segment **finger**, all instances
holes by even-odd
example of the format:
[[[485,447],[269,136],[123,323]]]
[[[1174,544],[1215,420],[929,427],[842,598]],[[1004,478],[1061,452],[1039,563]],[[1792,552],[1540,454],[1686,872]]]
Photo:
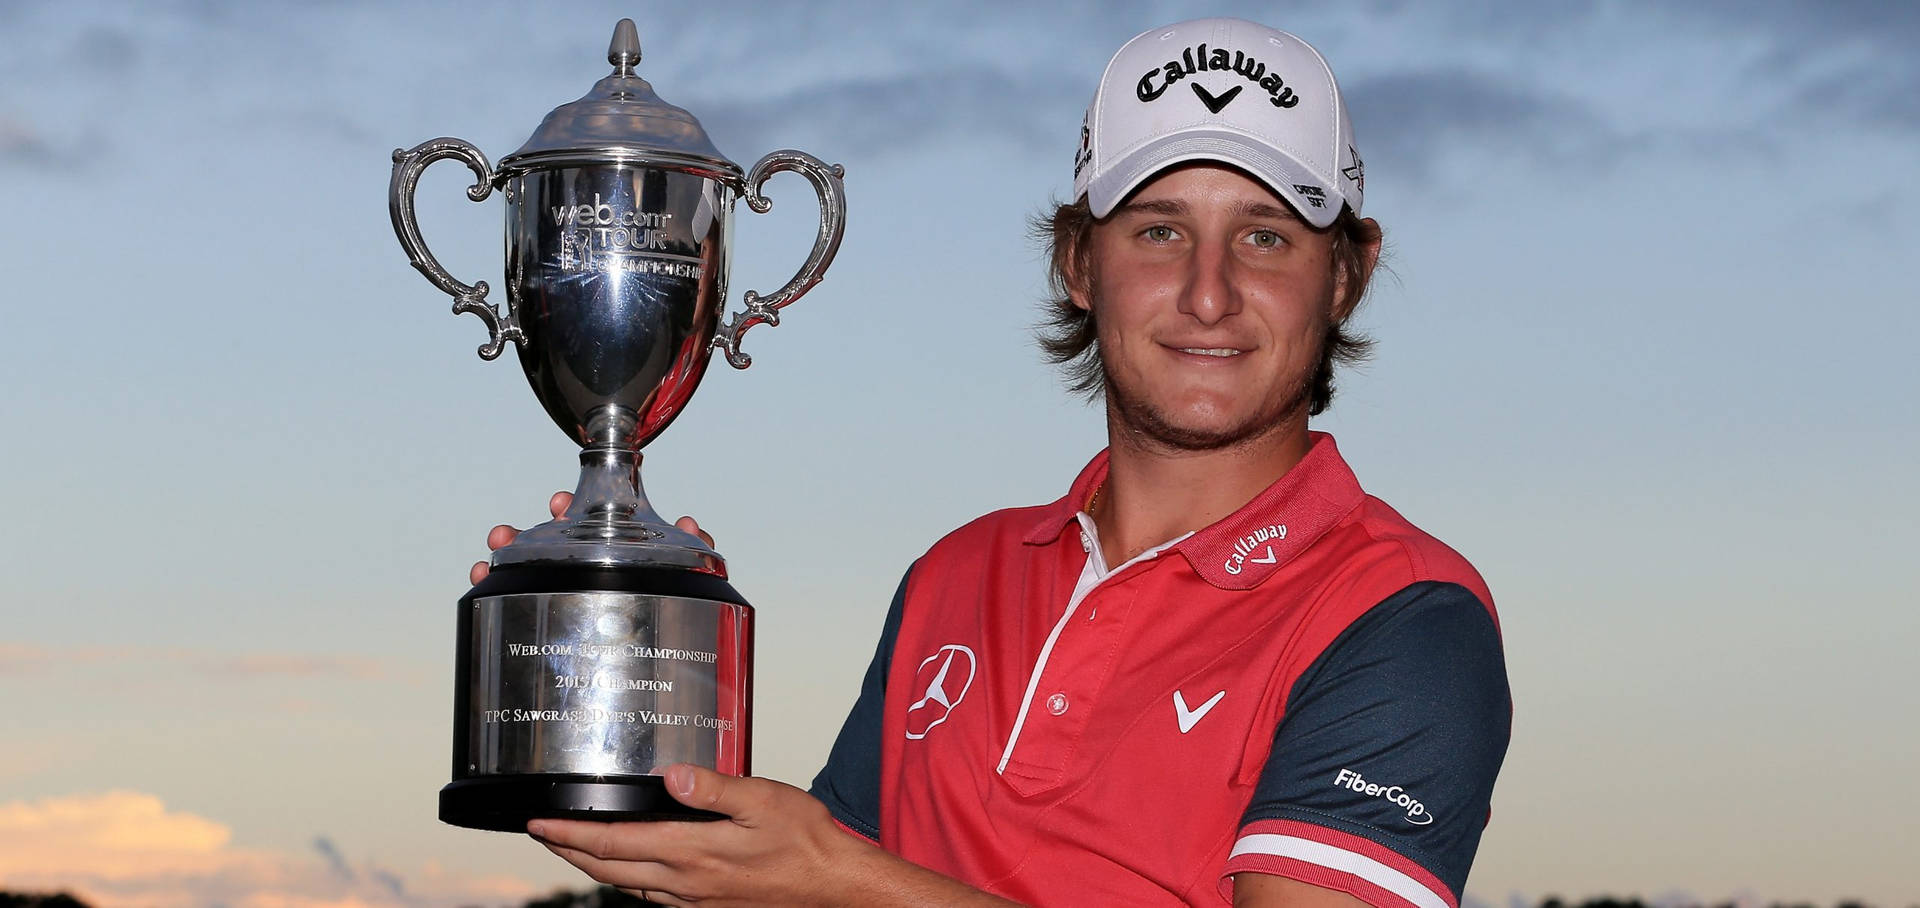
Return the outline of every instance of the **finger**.
[[[689,901],[683,901],[672,893],[660,890],[640,890],[624,889],[620,891],[639,898],[643,903],[674,906],[689,906],[695,903]]]
[[[470,584],[477,585],[483,581],[490,572],[490,562],[484,561],[476,561],[470,569]]]
[[[674,522],[676,527],[699,537],[704,543],[710,547],[714,546],[714,540],[712,536],[700,528],[697,522],[690,516],[683,516]]]
[[[671,871],[663,865],[655,862],[600,859],[585,851],[542,840],[542,844],[550,851],[598,882],[630,890],[648,890],[662,894]]]
[[[690,905],[699,900],[693,895],[682,895],[666,887],[683,888],[689,884],[671,867],[660,862],[611,860],[601,859],[586,852],[535,838],[550,851],[597,881],[610,885],[650,903],[680,906]]]
[[[689,824],[666,822],[616,822],[539,819],[529,822],[527,832],[550,847],[557,846],[579,852],[589,857],[604,861],[666,864],[671,862],[670,850],[676,835],[672,828]]]
[[[490,550],[496,550],[506,545],[516,538],[519,532],[515,527],[504,525],[497,525],[490,530],[487,537],[487,544]]]
[[[750,825],[759,817],[767,799],[765,780],[732,776],[694,765],[681,763],[668,767],[664,774],[667,788],[675,799],[688,806],[724,814],[741,824]]]
[[[549,509],[552,517],[560,518],[571,504],[573,499],[572,492],[560,491],[553,494],[549,502]]]

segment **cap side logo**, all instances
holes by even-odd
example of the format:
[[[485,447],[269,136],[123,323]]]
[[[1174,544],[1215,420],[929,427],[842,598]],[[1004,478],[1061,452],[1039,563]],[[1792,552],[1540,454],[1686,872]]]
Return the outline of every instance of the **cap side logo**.
[[[1090,159],[1090,131],[1086,117],[1083,117],[1083,124],[1080,133],[1080,142],[1074,157],[1073,171],[1074,177],[1077,181]]]
[[[1180,57],[1148,71],[1141,76],[1136,86],[1136,97],[1142,102],[1150,102],[1159,98],[1174,84],[1198,72],[1213,71],[1231,71],[1256,84],[1267,93],[1273,107],[1294,108],[1300,99],[1277,71],[1270,73],[1266,64],[1242,51],[1229,52],[1221,48],[1209,48],[1206,43],[1183,49]],[[1218,100],[1219,108],[1201,92],[1202,101],[1216,114],[1242,86],[1237,86]]]
[[[1355,183],[1356,188],[1364,192],[1364,175],[1363,162],[1353,145],[1349,144],[1348,149],[1349,156],[1353,159],[1353,165],[1341,169],[1343,175]]]

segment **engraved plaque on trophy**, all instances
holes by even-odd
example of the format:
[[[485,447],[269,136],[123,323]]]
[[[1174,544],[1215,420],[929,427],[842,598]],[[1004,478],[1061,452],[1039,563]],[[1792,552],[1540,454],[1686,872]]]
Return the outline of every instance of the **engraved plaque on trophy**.
[[[452,781],[440,793],[440,819],[464,827],[519,831],[535,816],[617,820],[713,818],[673,801],[658,773],[674,762],[689,762],[738,776],[749,773],[753,611],[727,581],[724,560],[698,538],[664,522],[649,503],[639,480],[640,449],[674,419],[696,389],[717,346],[737,369],[750,365],[739,338],[817,284],[840,244],[845,211],[840,168],[794,150],[770,153],[745,172],[716,149],[695,116],[663,101],[634,71],[641,53],[634,23],[621,20],[607,56],[615,69],[582,98],[552,110],[523,146],[493,166],[477,148],[460,139],[438,138],[395,153],[389,201],[395,231],[415,267],[454,300],[454,312],[479,315],[490,334],[479,355],[490,361],[512,342],[534,393],[559,427],[582,445],[580,476],[572,505],[561,517],[530,529],[493,554],[491,574],[458,602]],[[463,284],[440,267],[420,236],[412,202],[424,168],[446,157],[465,163],[477,177],[467,196],[479,202],[498,190],[506,196],[506,314],[486,301],[487,283]],[[759,189],[782,170],[806,176],[820,197],[819,233],[807,261],[787,284],[771,294],[744,293],[745,310],[721,322],[727,291],[729,227],[737,199],[761,213],[772,205]]]

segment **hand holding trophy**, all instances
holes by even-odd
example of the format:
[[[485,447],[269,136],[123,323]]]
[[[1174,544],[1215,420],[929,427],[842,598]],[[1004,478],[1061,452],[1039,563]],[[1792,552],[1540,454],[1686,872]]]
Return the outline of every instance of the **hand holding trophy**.
[[[395,232],[415,267],[489,329],[479,356],[490,361],[511,341],[534,392],[556,423],[582,446],[580,480],[566,512],[494,551],[491,572],[459,601],[452,781],[440,791],[440,819],[454,825],[520,832],[532,818],[623,820],[711,818],[717,815],[681,806],[667,793],[659,773],[672,763],[690,763],[734,775],[749,773],[752,609],[726,580],[725,561],[702,539],[661,519],[647,500],[639,478],[640,448],[664,429],[691,398],[716,346],[737,369],[750,365],[739,338],[816,285],[838,249],[845,222],[842,169],[797,151],[773,151],[745,173],[717,150],[691,113],[662,101],[634,71],[641,53],[634,23],[622,19],[607,54],[615,69],[583,97],[550,112],[526,144],[493,166],[477,148],[460,139],[438,138],[395,153],[389,201]],[[505,193],[507,314],[486,301],[488,285],[461,283],[439,265],[420,236],[412,199],[424,168],[448,157],[466,164],[477,178],[466,194],[480,202],[497,189]],[[745,293],[745,309],[722,324],[733,204],[742,197],[756,213],[771,208],[760,186],[781,171],[797,172],[812,182],[820,201],[819,233],[807,261],[786,285],[770,294]]]

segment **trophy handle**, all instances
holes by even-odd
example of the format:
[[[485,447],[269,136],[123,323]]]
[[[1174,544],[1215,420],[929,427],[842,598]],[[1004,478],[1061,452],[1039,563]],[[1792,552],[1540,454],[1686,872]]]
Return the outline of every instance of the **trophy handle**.
[[[454,314],[473,313],[486,323],[490,339],[476,350],[481,359],[491,361],[497,357],[507,341],[522,342],[524,337],[512,314],[502,317],[496,307],[485,300],[490,288],[484,280],[470,286],[450,276],[428,249],[418,227],[414,204],[419,179],[428,166],[438,160],[452,158],[464,163],[475,173],[476,181],[467,191],[468,198],[477,202],[486,199],[492,192],[493,169],[482,152],[469,143],[457,138],[441,137],[424,142],[410,150],[396,149],[392,154],[394,165],[389,194],[390,215],[397,236],[415,268],[439,289],[455,298],[453,309]]]
[[[745,370],[751,363],[751,357],[739,350],[741,336],[750,328],[762,322],[778,326],[778,310],[790,304],[817,284],[839,249],[845,225],[844,169],[840,164],[829,165],[810,155],[796,150],[781,150],[767,154],[745,176],[745,201],[755,213],[765,213],[772,208],[772,200],[760,194],[760,187],[775,173],[789,171],[800,173],[812,183],[820,199],[820,229],[809,257],[794,277],[778,290],[765,296],[751,290],[743,295],[745,310],[735,314],[719,327],[711,346],[723,349],[731,366]]]

